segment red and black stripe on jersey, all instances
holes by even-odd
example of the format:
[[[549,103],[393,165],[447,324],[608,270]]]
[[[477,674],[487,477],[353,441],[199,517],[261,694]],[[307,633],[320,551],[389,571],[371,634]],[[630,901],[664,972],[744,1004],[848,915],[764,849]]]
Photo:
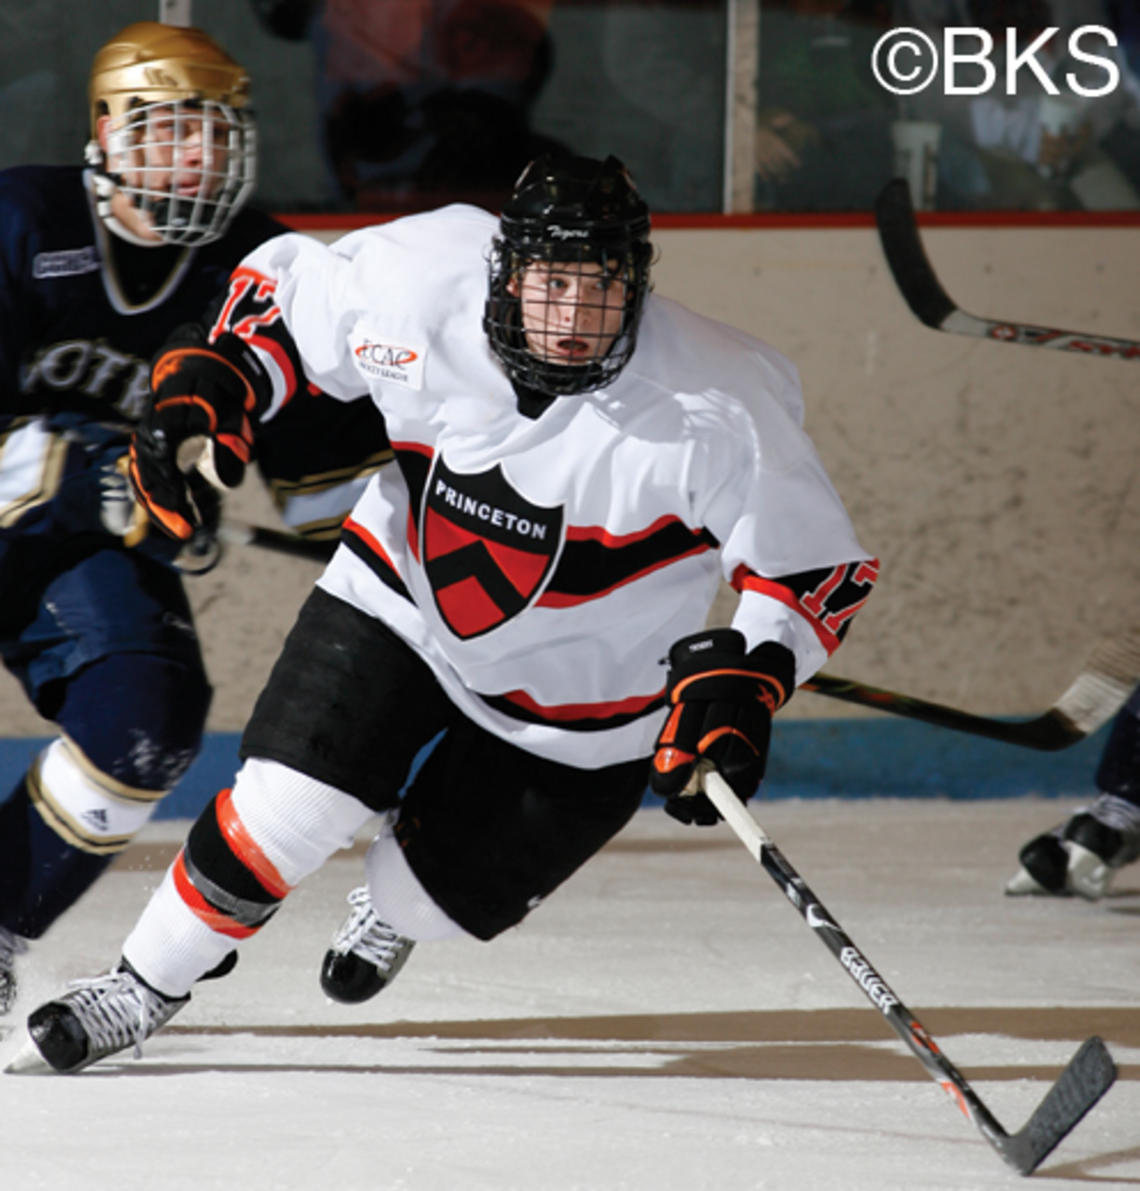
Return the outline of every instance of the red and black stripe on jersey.
[[[402,598],[411,601],[411,595],[389,555],[382,545],[370,531],[354,519],[350,514],[344,521],[339,542],[362,560],[377,577]]]
[[[568,607],[605,596],[614,589],[682,559],[717,548],[717,539],[707,529],[687,527],[679,518],[665,515],[644,529],[617,535],[600,526],[566,526],[560,558],[535,605],[545,607]],[[407,540],[414,557],[420,560],[418,519],[424,506],[423,496],[434,461],[434,453],[421,443],[402,442],[393,444],[400,469],[409,490],[410,513]]]
[[[635,581],[656,570],[719,546],[716,538],[707,529],[693,529],[674,516],[665,515],[644,529],[629,534],[614,534],[599,526],[568,526],[560,559],[536,605],[555,608],[568,607],[602,597],[623,585]]]
[[[742,566],[738,567],[732,579],[732,586],[739,592],[754,591],[778,601],[800,614],[812,627],[828,655],[834,652],[848,631],[852,619],[868,598],[878,577],[879,563],[877,559],[848,563],[775,578],[764,578]]]
[[[581,704],[541,705],[526,692],[518,690],[495,696],[479,696],[487,706],[515,719],[527,722],[554,725],[564,730],[581,732],[602,731],[616,728],[659,710],[666,705],[665,692],[664,688],[650,695],[630,697],[615,701]]]
[[[418,517],[434,456],[433,450],[427,445],[415,442],[401,441],[392,444],[397,462],[409,493],[409,515],[407,529],[407,541],[414,557],[419,558],[418,535]]]
[[[411,595],[391,558],[375,535],[349,515],[344,522],[339,542],[353,553],[383,582],[395,593],[411,602]],[[410,494],[410,506],[414,509],[418,506],[430,467],[432,454],[429,448],[416,443],[401,442],[392,444],[392,449]],[[412,514],[409,514],[408,539],[415,555],[416,533]]]

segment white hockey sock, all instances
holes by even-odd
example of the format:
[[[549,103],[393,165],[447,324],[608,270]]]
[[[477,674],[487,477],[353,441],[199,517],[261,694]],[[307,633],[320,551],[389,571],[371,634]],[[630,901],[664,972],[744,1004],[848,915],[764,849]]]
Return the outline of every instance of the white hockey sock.
[[[212,930],[191,911],[176,889],[170,867],[123,945],[123,956],[146,982],[166,996],[179,997],[186,995],[195,981],[216,966],[236,945],[237,940]]]
[[[230,806],[244,836],[285,887],[289,889],[327,860],[334,851],[352,844],[356,831],[375,813],[354,797],[273,761],[247,760],[235,780]],[[172,865],[124,945],[123,955],[146,981],[165,995],[184,996],[195,981],[216,966],[250,932],[242,932],[241,937],[215,930],[188,905],[175,884]]]
[[[429,895],[411,869],[388,821],[374,840],[368,851],[365,864],[366,877],[372,909],[382,921],[402,936],[418,941],[435,941],[459,936],[466,933]]]
[[[318,868],[337,850],[351,846],[356,833],[375,813],[354,797],[334,787],[307,776],[279,763],[255,758],[247,761],[237,776],[233,787],[232,806],[248,834],[284,881],[291,887]]]

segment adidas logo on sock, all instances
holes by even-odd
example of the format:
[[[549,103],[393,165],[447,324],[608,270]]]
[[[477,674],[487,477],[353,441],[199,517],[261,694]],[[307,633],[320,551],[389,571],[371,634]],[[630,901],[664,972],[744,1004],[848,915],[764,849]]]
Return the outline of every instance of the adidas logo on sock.
[[[106,832],[109,826],[108,819],[108,812],[102,808],[96,808],[84,812],[81,817],[86,823],[98,831],[102,832]]]

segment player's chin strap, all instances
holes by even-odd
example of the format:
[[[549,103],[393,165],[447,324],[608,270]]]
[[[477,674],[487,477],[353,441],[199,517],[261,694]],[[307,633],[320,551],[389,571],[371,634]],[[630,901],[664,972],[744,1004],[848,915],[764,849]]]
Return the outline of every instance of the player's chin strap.
[[[112,199],[120,190],[123,181],[121,176],[107,171],[105,155],[97,140],[91,139],[85,148],[85,158],[89,167],[88,176],[91,180],[97,214],[106,227],[116,235],[132,244],[142,247],[155,247],[159,242],[145,239],[130,230],[113,214]]]

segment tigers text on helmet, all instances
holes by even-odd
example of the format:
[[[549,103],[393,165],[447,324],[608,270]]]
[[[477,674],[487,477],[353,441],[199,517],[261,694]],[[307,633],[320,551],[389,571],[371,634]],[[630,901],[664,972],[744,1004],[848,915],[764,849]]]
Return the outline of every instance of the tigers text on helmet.
[[[632,355],[648,286],[651,256],[649,211],[622,162],[611,156],[602,161],[584,157],[543,155],[525,167],[501,213],[500,230],[492,245],[484,330],[512,382],[545,396],[571,395],[605,387],[615,379]]]
[[[202,30],[146,21],[127,26],[96,53],[90,77],[89,92],[92,138],[86,154],[93,170],[99,217],[117,234],[136,244],[200,245],[220,238],[254,187],[257,135],[248,105],[250,84],[247,72]]]

